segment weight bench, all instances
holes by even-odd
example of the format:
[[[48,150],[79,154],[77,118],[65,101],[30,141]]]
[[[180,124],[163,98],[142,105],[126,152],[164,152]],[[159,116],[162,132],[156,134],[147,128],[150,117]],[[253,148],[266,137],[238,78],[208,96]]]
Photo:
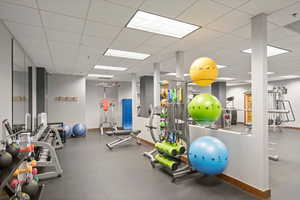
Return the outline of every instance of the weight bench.
[[[107,143],[106,146],[111,150],[115,147],[122,144],[130,142],[132,140],[134,140],[139,146],[141,143],[138,137],[137,136],[142,132],[139,130],[112,130],[114,131],[110,131],[104,132],[109,136],[113,136],[117,137],[117,139],[110,143]]]

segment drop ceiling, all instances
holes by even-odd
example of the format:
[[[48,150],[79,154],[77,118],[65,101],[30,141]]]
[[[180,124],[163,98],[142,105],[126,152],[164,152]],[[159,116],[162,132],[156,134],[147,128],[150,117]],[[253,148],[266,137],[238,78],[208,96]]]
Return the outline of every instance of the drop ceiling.
[[[268,14],[268,32],[269,44],[286,49],[291,50],[291,53],[268,58],[269,71],[276,72],[271,77],[294,74],[300,74],[300,34],[286,28],[286,25],[300,20],[300,15],[292,16],[293,13],[300,13],[300,0],[294,0],[190,0],[78,0],[0,0],[0,18],[19,42],[37,66],[42,66],[52,73],[77,74],[85,75],[89,73],[114,74],[114,80],[129,81],[131,72],[140,75],[152,73],[153,63],[157,62],[161,63],[161,71],[175,72],[175,51],[184,51],[185,67],[185,72],[196,57],[207,56],[216,60],[218,64],[229,66],[220,70],[220,77],[231,77],[238,81],[250,79],[250,56],[244,54],[240,51],[250,48],[250,21],[252,17],[263,12]],[[125,26],[138,10],[147,12],[203,27],[182,39],[155,34],[128,28]],[[108,48],[152,54],[149,58],[141,61],[122,58],[102,56]],[[129,68],[123,72],[110,72],[92,69],[96,64]]]

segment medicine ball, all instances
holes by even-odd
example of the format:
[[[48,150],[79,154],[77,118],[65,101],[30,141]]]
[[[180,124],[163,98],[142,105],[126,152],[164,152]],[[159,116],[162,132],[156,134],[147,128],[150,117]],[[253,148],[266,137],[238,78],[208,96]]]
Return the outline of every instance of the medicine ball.
[[[11,154],[6,151],[2,150],[1,152],[0,150],[0,168],[6,168],[10,166],[12,162],[12,158],[13,159]]]
[[[15,143],[10,143],[12,144],[8,144],[6,147],[6,151],[12,155],[14,157],[18,156],[18,155],[20,151],[20,147]]]
[[[30,182],[25,182],[22,186],[22,191],[26,193],[33,199],[34,199],[37,194],[39,190],[39,184],[35,181],[28,181]]]

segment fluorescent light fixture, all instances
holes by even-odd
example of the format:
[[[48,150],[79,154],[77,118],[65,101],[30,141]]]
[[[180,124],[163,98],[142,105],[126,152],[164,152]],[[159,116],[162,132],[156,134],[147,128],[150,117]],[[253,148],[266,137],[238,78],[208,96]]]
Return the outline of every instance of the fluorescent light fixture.
[[[219,69],[226,68],[228,66],[222,65],[217,65],[218,70]]]
[[[280,76],[280,78],[290,79],[299,78],[300,76],[298,75],[286,75],[284,76]]]
[[[119,67],[109,66],[99,65],[95,65],[94,69],[106,70],[117,71],[125,71],[128,69],[124,67]]]
[[[111,75],[97,74],[88,74],[88,77],[102,78],[113,78],[114,76],[115,75]]]
[[[166,73],[165,76],[176,76],[176,73]],[[188,74],[184,74],[185,77],[190,75]]]
[[[149,57],[150,55],[151,54],[139,53],[135,52],[127,51],[112,49],[107,49],[107,50],[104,54],[105,56],[109,56],[125,58],[140,60],[143,60]]]
[[[224,77],[221,77],[217,78],[217,80],[228,81],[236,80],[234,79],[236,78]]]
[[[278,55],[290,52],[290,51],[276,47],[268,45],[267,46],[267,57],[269,57]],[[252,49],[250,48],[251,49],[242,50],[242,52],[250,54],[252,53]]]
[[[128,28],[131,28],[145,31],[159,34],[178,38],[182,38],[201,27],[194,25],[182,22],[164,17],[142,11],[138,11],[130,21],[127,25]]]
[[[270,75],[275,74],[275,72],[268,72],[265,74]],[[250,74],[251,76],[251,72],[247,72]]]

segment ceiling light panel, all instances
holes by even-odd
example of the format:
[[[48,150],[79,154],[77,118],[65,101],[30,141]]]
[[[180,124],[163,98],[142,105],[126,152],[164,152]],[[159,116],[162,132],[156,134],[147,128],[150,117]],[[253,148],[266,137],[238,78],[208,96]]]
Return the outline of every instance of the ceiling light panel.
[[[170,36],[178,38],[182,38],[201,27],[194,25],[182,22],[164,17],[157,15],[156,15],[141,11],[138,11],[130,21],[127,25],[128,28],[131,28],[145,31],[163,35]]]
[[[150,55],[151,54],[139,53],[135,52],[127,51],[112,49],[108,49],[104,54],[106,56],[110,56],[117,57],[126,58],[130,59],[143,60],[149,57]]]
[[[290,51],[276,47],[268,45],[267,48],[267,57],[270,57],[278,55],[283,54],[290,52]],[[252,49],[251,48],[249,49],[243,50],[242,52],[250,54],[252,53]]]
[[[128,69],[124,67],[119,67],[109,66],[99,65],[95,65],[94,69],[104,70],[113,71],[125,71]]]
[[[280,78],[289,79],[299,78],[300,76],[298,75],[286,75],[284,76],[280,76]]]
[[[228,81],[236,80],[234,79],[236,78],[224,77],[221,77],[217,78],[217,80]]]
[[[217,65],[218,70],[219,69],[226,68],[228,66],[222,65]]]
[[[88,77],[101,78],[113,78],[114,76],[115,75],[111,75],[99,74],[88,74]]]

